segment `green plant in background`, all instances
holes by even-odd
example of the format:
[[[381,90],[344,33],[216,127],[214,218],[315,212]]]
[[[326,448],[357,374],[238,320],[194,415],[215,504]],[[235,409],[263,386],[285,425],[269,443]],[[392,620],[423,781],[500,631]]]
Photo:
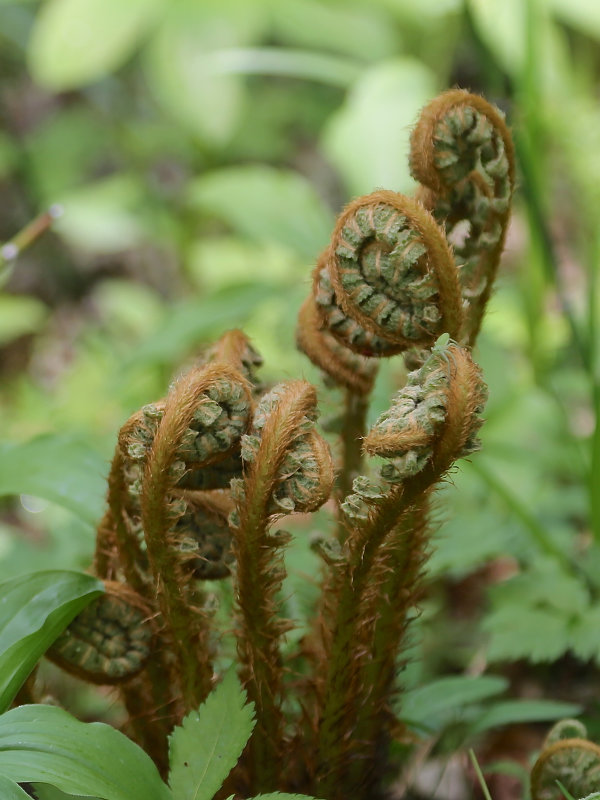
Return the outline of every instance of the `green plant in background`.
[[[221,726],[219,703],[237,702],[231,676],[211,695],[214,679],[233,661],[256,714],[256,728],[224,788],[243,795],[281,790],[331,798],[380,792],[395,760],[388,753],[394,739],[410,739],[389,704],[397,689],[397,674],[407,655],[407,632],[419,594],[431,536],[429,518],[433,490],[458,458],[476,451],[486,388],[470,353],[495,276],[507,226],[514,179],[512,143],[501,115],[480,97],[452,90],[426,106],[412,136],[411,168],[422,183],[421,202],[390,191],[378,191],[353,201],[340,215],[331,240],[315,268],[312,295],[300,312],[298,342],[331,382],[346,389],[346,402],[341,421],[342,456],[336,489],[337,525],[335,534],[320,533],[314,544],[322,563],[321,593],[301,624],[306,632],[291,648],[283,645],[295,622],[287,618],[281,592],[289,534],[276,526],[281,516],[317,511],[333,493],[334,467],[328,444],[316,429],[316,389],[306,381],[293,379],[266,389],[255,376],[262,359],[239,330],[226,333],[195,366],[174,383],[165,399],[143,407],[122,426],[108,478],[107,509],[98,526],[94,572],[104,582],[102,595],[81,594],[84,611],[65,596],[56,605],[67,630],[40,638],[44,620],[30,631],[37,648],[54,640],[46,655],[62,667],[93,683],[117,684],[128,716],[127,731],[152,757],[175,798],[214,794],[251,735],[245,724],[230,749],[217,780],[198,760],[197,750],[212,725]],[[377,357],[400,353],[412,369],[388,410],[367,430],[366,409]],[[46,770],[53,760],[42,741],[37,758],[3,774],[12,781],[53,784],[61,791],[91,791],[93,783],[52,782]],[[7,723],[34,720],[35,706],[8,712]],[[29,619],[40,599],[26,577],[17,585],[36,602],[25,603]],[[51,724],[57,715],[76,731],[79,724],[42,705],[41,725]],[[17,686],[32,666],[11,655]],[[453,251],[446,237],[462,225],[464,239]],[[563,705],[542,708],[542,716],[566,711]],[[36,688],[29,682],[22,695],[35,700]],[[87,745],[73,746],[73,754],[85,757]]]

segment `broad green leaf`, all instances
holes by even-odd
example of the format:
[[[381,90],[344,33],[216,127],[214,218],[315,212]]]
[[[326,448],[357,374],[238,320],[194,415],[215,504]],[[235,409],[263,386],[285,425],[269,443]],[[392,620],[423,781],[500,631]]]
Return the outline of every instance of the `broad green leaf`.
[[[443,724],[449,712],[458,712],[469,704],[479,702],[506,690],[509,682],[501,676],[448,676],[403,694],[399,702],[399,712],[402,719],[411,724],[416,724],[435,731]]]
[[[0,717],[0,774],[15,781],[48,783],[67,793],[99,797],[108,800],[173,800],[170,791],[161,780],[155,765],[146,753],[123,734],[103,723],[82,723],[60,708],[42,705],[17,707]]]
[[[47,89],[58,91],[79,87],[103,77],[124,63],[153,24],[163,4],[162,0],[68,0],[49,0],[40,7],[35,21],[28,47],[29,66],[35,81]]]
[[[180,303],[167,311],[164,321],[156,325],[155,332],[140,345],[131,361],[124,365],[125,371],[148,364],[164,364],[169,366],[195,348],[211,339],[216,338],[231,327],[238,327],[250,316],[258,304],[274,295],[276,290],[275,286],[256,283],[232,287],[208,297]]]
[[[226,221],[233,229],[253,239],[263,242],[277,242],[296,252],[302,257],[312,261],[328,242],[333,224],[333,216],[308,181],[300,174],[287,170],[258,165],[252,166],[231,167],[205,174],[191,182],[188,195],[190,204],[193,208]]]
[[[24,443],[0,442],[0,496],[27,494],[41,497],[68,509],[92,526],[99,518],[104,507],[105,477],[108,465],[98,454],[77,438],[69,435],[45,434]]]
[[[122,174],[103,179],[60,195],[58,200],[65,211],[54,227],[71,245],[86,252],[99,253],[114,253],[140,244],[146,235],[142,219],[142,208],[145,202],[144,190],[141,184],[134,176]]]
[[[435,75],[420,62],[405,57],[381,62],[366,70],[350,91],[343,107],[331,117],[324,134],[323,145],[328,155],[340,171],[350,194],[366,194],[378,186],[407,193],[414,186],[407,162],[410,128],[415,122],[419,111],[435,92]]]
[[[313,800],[310,796],[299,794],[293,794],[281,792],[272,792],[274,793],[259,794],[250,800]]]
[[[547,0],[549,6],[551,7],[557,18],[580,31],[587,36],[591,36],[600,40],[600,4],[595,0]]]
[[[253,704],[246,704],[246,694],[241,688],[234,672],[229,670],[222,682],[209,696],[201,707],[184,718],[182,725],[175,728],[169,739],[170,761],[169,781],[174,797],[178,800],[211,800],[239,758],[255,725]]]
[[[95,798],[88,795],[76,795],[65,793],[55,787],[48,784],[34,783],[32,786],[37,800],[102,800],[102,798]]]
[[[260,36],[265,19],[260,4],[239,0],[179,0],[170,3],[164,20],[146,49],[145,67],[150,88],[165,111],[206,145],[216,148],[225,145],[236,130],[245,99],[245,87],[239,76],[215,69],[213,54],[221,49],[250,45]]]
[[[576,716],[581,713],[581,707],[575,704],[549,700],[528,700],[524,699],[499,702],[491,706],[476,720],[469,732],[474,735],[503,725],[520,723],[549,721]]]
[[[32,297],[6,294],[0,294],[0,346],[1,346],[22,335],[37,332],[47,317],[47,308],[42,302]]]
[[[399,50],[398,29],[390,18],[388,12],[371,4],[362,7],[353,4],[316,2],[316,0],[286,0],[285,4],[276,2],[273,6],[274,24],[279,38],[285,43],[347,54],[356,59],[373,61],[393,55]]]
[[[0,774],[0,797],[4,800],[31,800],[30,796],[14,782],[5,777]]]
[[[102,581],[83,573],[53,570],[33,573],[0,583],[0,712],[5,711],[13,700],[18,690],[42,655],[79,612],[104,591]]]
[[[468,6],[474,26],[478,34],[495,59],[507,73],[519,80],[526,80],[525,71],[528,67],[527,54],[531,47],[535,48],[536,56],[535,68],[540,78],[540,88],[544,88],[550,93],[569,89],[568,77],[571,71],[567,47],[561,32],[551,19],[548,2],[527,3],[520,0],[505,0],[500,4],[494,0],[468,0]],[[530,32],[527,26],[528,4],[533,18]],[[528,35],[532,36],[533,42],[528,41]]]

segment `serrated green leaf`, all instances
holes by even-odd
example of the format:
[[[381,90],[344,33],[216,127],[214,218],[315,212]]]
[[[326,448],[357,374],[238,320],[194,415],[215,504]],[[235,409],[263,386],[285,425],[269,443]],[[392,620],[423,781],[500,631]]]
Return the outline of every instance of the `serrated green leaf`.
[[[501,676],[450,676],[439,679],[425,686],[417,688],[403,694],[399,702],[398,712],[404,721],[432,730],[437,730],[443,726],[451,713],[457,713],[467,705],[481,701],[505,691],[509,682]]]
[[[583,660],[587,660],[591,658],[600,659],[600,607],[596,606],[588,609],[576,619],[572,621],[570,629],[569,638],[570,647],[578,658]]]
[[[104,507],[105,480],[108,464],[99,455],[80,440],[70,435],[45,434],[23,443],[0,442],[0,496],[26,494],[38,496],[56,503],[78,515],[83,520],[93,525],[99,518]]]
[[[163,4],[161,0],[50,0],[42,5],[36,17],[28,47],[28,62],[35,81],[44,87],[57,92],[84,85],[106,75],[123,64],[152,25]]]
[[[483,629],[492,636],[487,654],[490,661],[524,658],[534,662],[555,660],[569,648],[568,619],[551,609],[534,609],[511,604],[496,609],[486,616],[483,623]]]
[[[13,700],[18,690],[42,655],[79,612],[104,591],[102,582],[90,575],[74,572],[53,570],[34,573],[3,582],[0,586],[0,712],[5,711]]]
[[[120,732],[103,723],[82,723],[60,708],[42,705],[16,707],[0,717],[0,774],[14,781],[48,783],[69,794],[89,795],[109,800],[173,800],[169,789],[161,780],[155,765],[146,753]]]
[[[307,259],[315,259],[320,250],[328,243],[333,225],[333,216],[309,182],[301,175],[292,171],[265,166],[244,166],[227,168],[208,173],[192,181],[188,190],[189,203],[194,208],[226,221],[235,230],[255,240],[282,244]]]
[[[499,702],[490,707],[475,721],[470,730],[471,735],[479,734],[485,731],[502,725],[519,723],[549,721],[563,718],[576,716],[581,713],[581,706],[574,704],[548,700],[528,700],[524,699]]]
[[[239,758],[255,725],[253,704],[246,704],[246,694],[241,688],[234,671],[229,670],[221,683],[209,696],[201,707],[184,718],[182,725],[175,728],[169,739],[170,763],[169,783],[174,796],[179,800],[211,800]]]
[[[0,776],[0,797],[4,800],[31,800],[30,796],[21,788],[16,783],[1,775]]]

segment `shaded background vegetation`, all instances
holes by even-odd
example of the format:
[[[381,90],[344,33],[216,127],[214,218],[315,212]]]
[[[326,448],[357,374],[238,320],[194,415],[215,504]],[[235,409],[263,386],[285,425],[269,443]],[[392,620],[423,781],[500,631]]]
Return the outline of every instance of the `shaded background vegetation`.
[[[49,0],[42,2],[0,2],[0,241],[6,241],[31,218],[54,202],[64,206],[62,219],[11,268],[4,266],[0,308],[0,577],[51,566],[87,568],[93,548],[93,524],[103,510],[103,480],[119,426],[135,408],[160,396],[176,369],[229,327],[243,326],[265,358],[265,380],[302,376],[319,383],[318,373],[294,348],[295,318],[316,256],[329,237],[334,216],[350,197],[379,187],[411,192],[407,163],[409,129],[420,107],[439,91],[455,84],[481,93],[504,110],[515,134],[519,164],[519,192],[503,264],[476,354],[491,389],[481,455],[464,465],[444,493],[417,648],[425,659],[408,667],[409,682],[455,672],[510,668],[516,691],[526,691],[583,702],[592,722],[591,733],[600,736],[593,678],[600,655],[600,369],[598,358],[598,294],[600,191],[600,6],[593,0],[339,0]],[[392,360],[379,377],[372,415],[382,410],[402,379],[402,368]],[[301,534],[290,566],[291,580],[310,566]]]

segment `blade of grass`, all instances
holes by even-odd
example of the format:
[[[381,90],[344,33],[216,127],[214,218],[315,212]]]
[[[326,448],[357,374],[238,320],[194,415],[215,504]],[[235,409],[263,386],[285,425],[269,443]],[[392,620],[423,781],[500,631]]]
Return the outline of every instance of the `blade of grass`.
[[[468,754],[476,774],[483,794],[486,800],[492,800],[491,795],[488,788],[484,777],[476,757],[472,748],[468,750]]]

